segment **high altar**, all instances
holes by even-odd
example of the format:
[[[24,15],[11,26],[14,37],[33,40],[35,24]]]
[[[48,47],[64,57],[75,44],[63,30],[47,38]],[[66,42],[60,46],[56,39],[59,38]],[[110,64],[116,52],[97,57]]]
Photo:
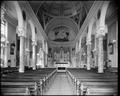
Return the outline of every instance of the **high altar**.
[[[64,51],[62,47],[61,47],[59,52],[54,52],[54,59],[56,63],[62,63],[60,64],[64,63],[68,63],[69,61],[69,51],[65,52]]]

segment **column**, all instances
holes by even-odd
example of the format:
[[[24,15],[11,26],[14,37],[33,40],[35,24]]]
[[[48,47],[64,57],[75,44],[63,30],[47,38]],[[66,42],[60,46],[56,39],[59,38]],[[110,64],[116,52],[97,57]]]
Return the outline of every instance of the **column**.
[[[95,37],[95,47],[93,51],[94,53],[94,60],[95,64],[94,62],[95,65],[94,65],[96,69],[98,65],[98,57],[97,52],[98,52],[97,48],[98,50],[97,45],[98,47],[97,43],[98,44],[96,36]]]
[[[40,58],[39,62],[40,64],[38,65],[42,66],[42,51],[40,47],[39,56],[39,60]]]
[[[97,32],[96,37],[98,40],[98,73],[103,73],[104,72],[103,68],[104,66],[103,65],[104,61],[103,54],[104,56],[103,51],[103,37],[104,37],[106,32],[105,27],[106,26],[100,26]]]
[[[98,71],[99,73],[103,73],[103,62],[104,64],[103,59],[103,36],[100,36],[98,39],[98,43],[99,41],[98,46]]]
[[[20,58],[19,71],[20,73],[24,73],[24,49],[25,51],[24,46],[24,31],[25,33],[24,28],[19,28],[18,26],[17,31],[18,35],[20,38],[20,53],[18,54],[20,54],[19,58]]]
[[[28,67],[30,67],[29,60],[30,62],[30,51],[27,47],[26,49],[27,61],[26,59],[27,63],[26,61]]]
[[[91,41],[88,41],[87,44],[87,70],[90,70],[91,68]]]
[[[8,67],[8,47],[9,41],[6,41],[5,44],[5,54],[4,58],[5,62],[4,63],[4,67]]]
[[[81,42],[82,38],[80,36],[79,45],[79,66],[81,69]]]
[[[42,67],[44,68],[45,67],[44,56],[44,50],[42,48]]]
[[[33,50],[32,55],[32,64],[33,70],[36,70],[36,41],[32,41],[32,52]]]

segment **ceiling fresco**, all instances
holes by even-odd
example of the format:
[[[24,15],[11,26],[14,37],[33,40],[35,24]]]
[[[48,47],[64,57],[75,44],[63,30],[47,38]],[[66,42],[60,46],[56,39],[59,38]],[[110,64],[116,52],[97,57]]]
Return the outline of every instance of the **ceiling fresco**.
[[[48,35],[49,39],[53,41],[60,42],[66,42],[74,40],[75,36],[76,35],[72,34],[73,32],[72,31],[74,30],[70,30],[68,27],[64,26],[59,26],[54,28],[48,33]]]

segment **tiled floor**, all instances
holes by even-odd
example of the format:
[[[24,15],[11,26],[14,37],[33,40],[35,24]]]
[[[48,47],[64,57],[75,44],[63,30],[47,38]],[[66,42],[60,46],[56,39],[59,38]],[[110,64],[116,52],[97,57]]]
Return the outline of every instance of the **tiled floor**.
[[[49,89],[45,94],[46,95],[73,95],[73,92],[71,87],[68,81],[67,77],[65,73],[57,73],[57,74],[52,85],[51,85]]]

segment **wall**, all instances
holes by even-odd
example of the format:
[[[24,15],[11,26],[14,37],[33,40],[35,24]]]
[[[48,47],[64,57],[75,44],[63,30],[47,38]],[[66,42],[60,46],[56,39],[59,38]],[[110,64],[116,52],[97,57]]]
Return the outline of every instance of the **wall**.
[[[116,40],[117,39],[117,35],[116,35],[118,30],[116,30],[117,26],[118,26],[116,22],[116,20],[114,20],[110,25],[109,23],[108,30],[108,45],[110,41],[112,40]],[[110,54],[110,47],[108,46],[108,57],[110,61],[111,59],[112,67],[118,67],[118,63],[116,58],[118,58],[117,55],[118,54],[117,49],[118,51],[117,47],[117,43],[116,43],[114,44],[113,45],[113,54]]]
[[[8,40],[10,43],[8,49],[8,60],[11,60],[11,67],[15,67],[16,65],[16,25],[15,25],[9,22],[12,22],[12,20],[7,18],[6,19],[8,22]],[[10,47],[11,43],[15,43],[15,45],[14,54],[10,54],[11,47],[10,49]]]

